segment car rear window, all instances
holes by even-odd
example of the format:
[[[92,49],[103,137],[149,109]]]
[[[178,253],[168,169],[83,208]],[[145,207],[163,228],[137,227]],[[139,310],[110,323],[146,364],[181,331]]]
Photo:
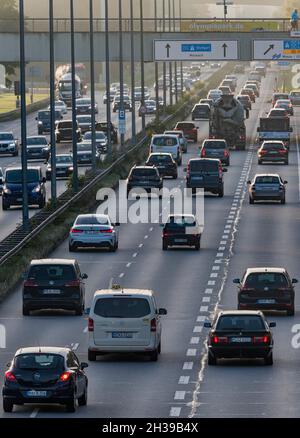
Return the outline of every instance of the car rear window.
[[[274,288],[283,288],[288,287],[288,283],[287,279],[285,275],[281,273],[264,272],[262,273],[252,273],[248,275],[245,281],[245,286],[251,288],[263,288],[267,287]]]
[[[50,370],[63,369],[64,365],[64,359],[61,355],[53,354],[46,354],[40,353],[36,354],[33,353],[29,354],[24,354],[18,355],[15,359],[15,365],[17,369],[22,370]]]
[[[168,219],[168,221],[165,225],[165,228],[170,229],[175,229],[179,227],[194,227],[196,226],[196,222],[194,218],[192,217],[186,216],[188,217],[179,217],[175,216]]]
[[[178,142],[177,138],[164,136],[160,136],[162,137],[157,137],[153,138],[152,144],[156,146],[175,146],[179,143]]]
[[[105,225],[109,225],[108,219],[104,217],[100,216],[90,215],[92,216],[79,216],[76,220],[76,225],[100,225],[98,224]]]
[[[148,159],[148,163],[158,163],[162,162],[164,163],[168,163],[173,161],[171,157],[171,156],[166,155],[163,155],[159,156],[152,156]]]
[[[230,331],[233,330],[256,331],[265,330],[265,326],[263,321],[260,316],[250,315],[224,315],[219,318],[216,328],[216,330],[226,331],[226,330]]]
[[[206,160],[204,161],[200,160],[190,161],[190,170],[193,171],[208,171],[206,172],[215,171],[213,172],[218,171],[218,163],[216,162],[211,162]]]
[[[150,314],[151,312],[150,306],[148,300],[143,298],[125,297],[113,297],[111,298],[104,298],[98,299],[95,305],[94,312],[97,315],[106,318],[139,318],[144,317]]]
[[[257,184],[279,184],[280,181],[278,177],[274,176],[258,176],[260,177],[256,177],[255,182]]]
[[[199,104],[195,105],[195,109],[197,110],[197,109],[209,111],[210,109],[207,103],[206,105],[205,103],[203,104]]]
[[[195,128],[195,127],[194,123],[187,123],[183,122],[185,123],[178,123],[176,126],[177,129],[182,130],[191,130]]]
[[[266,143],[263,145],[263,149],[283,149],[283,144],[273,143]]]
[[[64,121],[66,122],[61,122],[58,124],[58,128],[60,129],[64,128],[62,129],[67,128],[72,128],[72,121]]]
[[[288,94],[274,94],[273,99],[277,100],[282,99],[287,99],[289,98]]]
[[[293,97],[300,97],[300,91],[296,92],[292,92],[289,94]]]
[[[206,149],[222,149],[226,148],[226,145],[224,141],[205,141],[203,145]]]
[[[133,169],[131,173],[131,176],[136,177],[152,177],[157,176],[157,173],[155,169],[154,169],[148,168],[150,169]]]
[[[28,279],[33,279],[39,281],[56,281],[61,280],[68,281],[76,279],[76,275],[73,266],[68,265],[52,264],[47,265],[43,264],[41,265],[35,265],[30,268],[28,275]]]

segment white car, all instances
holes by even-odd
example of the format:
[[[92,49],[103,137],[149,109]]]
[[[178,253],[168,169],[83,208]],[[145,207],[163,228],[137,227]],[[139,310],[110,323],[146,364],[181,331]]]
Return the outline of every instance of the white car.
[[[68,111],[65,102],[58,100],[60,101],[55,101],[54,107],[56,111],[60,111],[62,115],[63,114],[67,114]],[[48,109],[49,111],[51,108],[49,104]]]
[[[151,140],[150,147],[150,153],[168,153],[172,154],[173,159],[177,162],[178,166],[182,164],[182,150],[179,136],[175,134],[174,135],[156,134],[158,135],[153,135]]]
[[[222,96],[222,91],[218,89],[214,89],[210,90],[207,96],[207,99],[212,99],[214,103],[215,102]]]
[[[100,290],[95,292],[91,308],[85,312],[89,313],[88,326],[89,339],[88,344],[88,359],[95,362],[97,354],[108,353],[143,353],[149,356],[151,361],[157,361],[159,355],[161,351],[161,336],[162,332],[161,321],[161,315],[167,315],[166,309],[158,309],[155,300],[153,290],[133,289],[122,288],[120,285],[113,285],[112,289]]]

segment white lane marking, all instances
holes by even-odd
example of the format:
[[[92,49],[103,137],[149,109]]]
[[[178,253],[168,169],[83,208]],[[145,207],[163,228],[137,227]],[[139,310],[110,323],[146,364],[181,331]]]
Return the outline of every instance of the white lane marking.
[[[152,232],[154,228],[152,227],[150,227],[149,230],[149,232]]]
[[[148,237],[150,236],[146,235],[145,234],[144,239],[148,239]]]
[[[88,331],[88,326],[86,326],[83,331],[83,333],[87,333]]]
[[[211,298],[212,297],[207,296],[209,297],[203,297],[202,302],[206,302],[206,303],[210,302]]]
[[[127,269],[128,268],[133,264],[130,262],[126,264]]]
[[[200,308],[200,312],[207,312],[208,310],[208,306],[201,306]]]
[[[230,230],[226,230],[228,229],[224,230],[224,234],[230,234]]]
[[[217,271],[220,270],[220,266],[213,266],[212,269],[213,271]]]
[[[75,351],[78,349],[79,345],[79,343],[72,343],[71,346],[72,350]]]
[[[181,412],[181,407],[172,407],[170,410],[170,417],[179,417]]]
[[[142,248],[143,247],[143,243],[141,243],[140,245],[139,243],[139,248]]]
[[[35,408],[30,415],[30,418],[36,418],[36,416],[37,416],[39,412],[39,408]]]
[[[216,282],[213,280],[209,281],[208,281],[207,285],[208,283],[208,286],[214,286]]]
[[[210,278],[217,278],[218,277],[218,273],[211,273],[210,276]]]
[[[186,356],[196,356],[197,352],[197,349],[188,349],[186,353]]]
[[[201,326],[195,326],[193,330],[193,333],[201,333],[203,329],[203,327]]]
[[[184,362],[183,366],[183,370],[192,370],[193,368],[194,362]]]
[[[218,251],[223,251],[227,248],[224,246],[220,246],[218,249]]]
[[[200,340],[200,338],[198,337],[192,337],[190,340],[190,344],[195,344],[193,345],[198,344],[199,344]]]
[[[179,384],[183,384],[185,385],[189,383],[190,377],[191,376],[180,376],[178,383]]]
[[[119,278],[125,277],[123,276],[126,274],[122,273],[119,275]]]
[[[222,237],[222,239],[226,240],[227,238],[228,240],[228,235],[225,235],[225,233]]]
[[[221,264],[222,263],[222,259],[216,259],[214,262],[214,264]]]
[[[185,399],[186,391],[176,391],[175,393],[174,400],[183,400]]]
[[[206,321],[207,317],[206,319],[206,316],[201,315],[197,317],[197,322],[202,322]]]
[[[218,252],[216,256],[217,257],[223,257],[224,255],[224,253],[222,252]]]
[[[227,242],[222,240],[221,242],[220,240],[220,245],[226,245],[227,243]],[[224,248],[225,250],[225,247]],[[220,249],[220,248],[219,247],[219,249]]]
[[[205,289],[204,293],[207,294],[212,294],[213,290],[214,289],[208,288],[206,289]]]
[[[137,257],[138,253],[134,253],[132,256],[133,258]]]

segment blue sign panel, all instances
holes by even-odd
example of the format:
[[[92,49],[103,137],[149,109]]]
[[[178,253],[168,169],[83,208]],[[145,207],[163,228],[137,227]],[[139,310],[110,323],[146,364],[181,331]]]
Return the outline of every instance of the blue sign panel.
[[[300,39],[296,40],[285,40],[283,41],[284,45],[284,50],[300,50]]]
[[[182,44],[181,47],[182,52],[211,52],[212,50],[212,45],[210,44]]]

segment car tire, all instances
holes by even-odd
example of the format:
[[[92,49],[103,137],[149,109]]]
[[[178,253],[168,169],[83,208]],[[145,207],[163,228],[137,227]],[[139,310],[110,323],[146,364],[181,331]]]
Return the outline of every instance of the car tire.
[[[273,353],[270,354],[270,355],[264,358],[264,362],[266,366],[272,366],[273,364]]]
[[[116,252],[117,248],[116,245],[112,245],[114,246],[110,246],[110,252]]]
[[[81,304],[81,305],[77,307],[73,310],[75,310],[75,315],[78,316],[82,316],[84,312],[84,305]]]
[[[162,245],[162,249],[163,251],[167,251],[168,249],[168,245],[163,239]]]
[[[46,203],[46,199],[44,198],[39,202],[38,206],[40,210],[41,209],[45,207]]]
[[[9,204],[8,204],[4,202],[2,202],[2,209],[3,211],[7,211],[10,207]]]
[[[20,154],[18,153],[20,152],[16,151],[11,155],[14,157],[18,156]]]
[[[219,189],[218,196],[221,198],[225,197],[224,196],[224,189],[223,187],[220,191]]]
[[[66,411],[69,413],[74,413],[76,410],[76,398],[74,393],[73,397],[71,397],[68,401],[66,405]]]
[[[27,307],[23,305],[22,312],[23,316],[29,316],[30,314],[30,309]]]
[[[217,364],[217,360],[214,356],[213,357],[211,353],[208,353],[208,357],[207,361],[208,365],[212,366],[216,366]]]
[[[201,245],[200,238],[199,240],[195,245],[195,250],[198,251],[200,250]]]
[[[158,346],[158,350],[157,348],[158,351],[158,354],[161,354],[161,340]]]
[[[78,399],[78,405],[81,406],[86,406],[87,404],[87,385],[85,388],[84,394],[80,397]]]
[[[287,315],[288,316],[294,316],[295,314],[295,310],[294,305],[289,311],[288,309],[286,313]]]
[[[281,204],[284,205],[286,204],[286,200],[285,197],[281,200]]]
[[[3,398],[3,411],[6,413],[11,413],[13,410],[13,406],[14,406],[12,402],[10,402],[12,401],[5,398]]]
[[[96,352],[89,350],[88,351],[88,359],[91,363],[92,362],[96,361],[97,357],[97,356]]]
[[[77,248],[76,244],[70,244],[69,242],[69,252],[74,252],[78,249]]]
[[[177,179],[178,178],[178,174],[174,175],[173,174],[173,179]]]
[[[253,205],[254,203],[254,202],[253,198],[249,197],[249,204]]]
[[[155,363],[158,359],[158,349],[157,349],[153,351],[149,354],[150,361],[154,361]]]
[[[289,161],[287,159],[284,164],[287,165],[289,164]]]
[[[258,160],[258,165],[262,165],[262,161],[260,160]]]

